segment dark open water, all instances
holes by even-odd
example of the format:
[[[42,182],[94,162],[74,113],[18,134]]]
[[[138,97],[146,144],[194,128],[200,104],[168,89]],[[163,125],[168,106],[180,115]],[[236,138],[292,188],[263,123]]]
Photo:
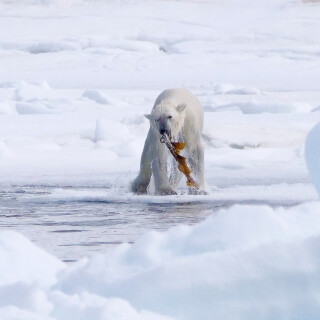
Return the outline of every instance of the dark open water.
[[[133,243],[140,235],[151,229],[158,230],[165,230],[172,226],[183,224],[191,225],[199,222],[222,208],[227,208],[236,203],[231,201],[205,201],[173,203],[154,203],[151,196],[149,202],[133,202],[129,200],[115,201],[101,197],[82,198],[81,194],[88,192],[95,194],[107,189],[87,187],[80,187],[59,189],[60,194],[76,192],[80,192],[80,196],[72,198],[52,198],[51,195],[55,193],[56,188],[45,186],[16,186],[12,187],[0,187],[0,229],[11,229],[22,233],[39,246],[64,261],[73,261],[96,252],[104,250],[112,246],[125,242]]]

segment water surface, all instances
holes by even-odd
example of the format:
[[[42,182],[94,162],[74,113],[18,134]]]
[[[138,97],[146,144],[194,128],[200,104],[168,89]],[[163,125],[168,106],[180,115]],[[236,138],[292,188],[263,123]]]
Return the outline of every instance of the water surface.
[[[190,225],[198,223],[210,215],[215,213],[222,208],[227,208],[237,202],[231,200],[215,201],[205,201],[203,197],[198,201],[191,197],[192,201],[170,202],[155,201],[152,196],[141,202],[136,197],[134,202],[125,197],[121,200],[100,196],[108,189],[100,187],[66,187],[59,189],[57,197],[57,188],[50,186],[13,186],[8,187],[1,187],[0,194],[1,199],[0,214],[0,229],[11,229],[22,233],[35,243],[64,261],[73,261],[125,242],[132,243],[142,234],[151,229],[161,231],[173,226],[184,224]],[[245,203],[258,203],[254,201],[246,201]],[[66,193],[74,196],[64,197]],[[89,193],[91,197],[81,196]],[[277,202],[270,205],[279,205]]]

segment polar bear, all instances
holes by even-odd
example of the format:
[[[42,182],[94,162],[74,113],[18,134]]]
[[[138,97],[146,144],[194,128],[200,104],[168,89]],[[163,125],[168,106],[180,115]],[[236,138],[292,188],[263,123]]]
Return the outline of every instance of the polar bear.
[[[201,134],[203,126],[203,109],[198,99],[189,91],[185,89],[167,89],[158,96],[150,114],[144,116],[150,121],[150,128],[144,146],[141,158],[140,167],[140,171],[138,175],[131,185],[131,191],[137,194],[146,194],[147,190],[152,174],[154,179],[155,189],[155,194],[160,195],[174,195],[182,175],[167,148],[165,144],[160,142],[161,136],[165,134],[170,137],[175,141],[187,143],[182,153],[186,157],[194,179],[200,187],[199,190],[189,187],[189,194],[205,194],[204,185],[204,152]],[[169,163],[171,160],[171,172],[168,172]]]

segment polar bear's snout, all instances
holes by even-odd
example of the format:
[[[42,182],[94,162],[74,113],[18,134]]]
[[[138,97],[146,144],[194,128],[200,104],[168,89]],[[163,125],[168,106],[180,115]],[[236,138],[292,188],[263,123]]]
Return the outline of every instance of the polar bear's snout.
[[[170,121],[172,117],[170,116],[166,117],[162,117],[158,119],[157,120],[157,125],[160,135],[164,135],[165,134],[169,136],[170,138],[171,134],[171,125]]]

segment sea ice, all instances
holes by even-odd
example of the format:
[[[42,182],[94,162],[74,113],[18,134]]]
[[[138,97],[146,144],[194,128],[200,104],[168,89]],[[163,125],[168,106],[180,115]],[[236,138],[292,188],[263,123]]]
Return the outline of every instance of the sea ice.
[[[307,163],[310,174],[310,176],[320,196],[320,123],[314,127],[308,135],[306,142],[305,150],[306,162]]]
[[[306,169],[320,194],[319,123],[319,5],[313,1],[272,0],[180,1],[141,1],[21,0],[0,2],[0,181],[4,204],[1,208],[0,253],[0,320],[67,320],[71,318],[97,320],[169,319],[184,320],[229,319],[250,320],[319,319],[320,235],[320,205]],[[211,216],[197,225],[173,227],[163,232],[149,231],[133,244],[123,244],[67,265],[38,247],[20,233],[4,230],[10,209],[6,204],[7,186],[26,186],[57,186],[52,192],[31,193],[34,206],[43,201],[53,208],[62,201],[72,208],[72,201],[128,203],[133,207],[140,204],[149,206],[204,202],[213,207]],[[212,192],[210,196],[138,197],[127,192],[127,186],[138,170],[140,157],[149,123],[142,116],[150,110],[158,93],[168,87],[187,87],[198,96],[205,109],[204,135],[206,179]],[[213,206],[219,201],[225,203],[262,202],[270,205],[237,205],[219,211]],[[18,227],[26,226],[25,217],[17,216]],[[80,191],[60,186],[88,186]],[[37,238],[37,223],[28,230]],[[100,183],[104,189],[95,190]]]

